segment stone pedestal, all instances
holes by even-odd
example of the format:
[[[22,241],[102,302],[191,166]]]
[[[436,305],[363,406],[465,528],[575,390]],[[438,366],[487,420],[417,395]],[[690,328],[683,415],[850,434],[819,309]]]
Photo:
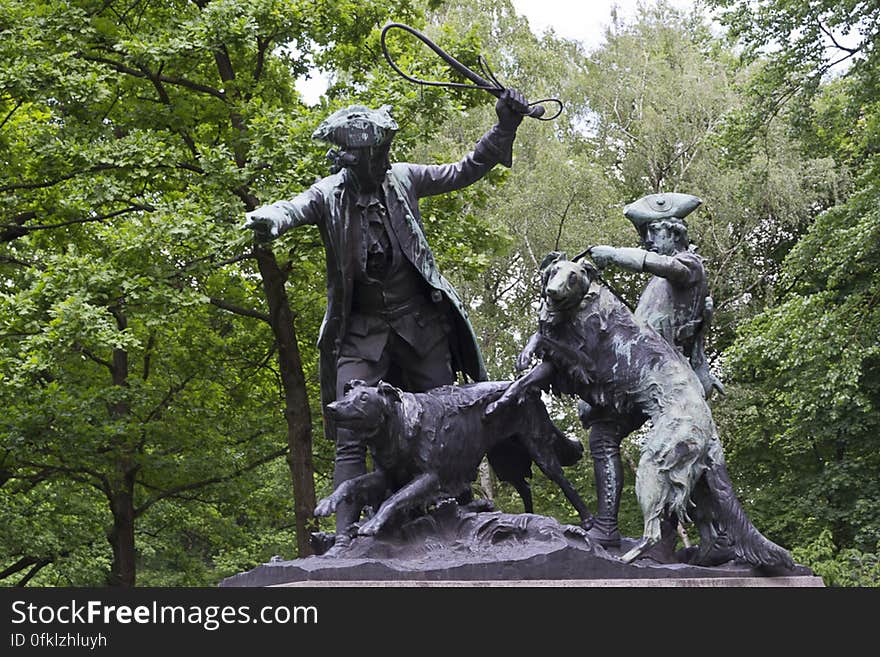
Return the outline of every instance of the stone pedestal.
[[[821,587],[823,582],[803,565],[791,570],[772,572],[733,562],[711,567],[675,562],[673,555],[642,558],[631,564],[622,563],[618,557],[633,544],[627,539],[619,549],[608,550],[591,542],[582,529],[540,515],[466,511],[454,504],[449,504],[404,525],[394,536],[358,537],[346,548],[333,556],[325,555],[287,561],[275,560],[224,580],[219,585],[225,587],[273,586],[507,586],[554,586],[559,587],[628,586],[669,587],[774,586]]]

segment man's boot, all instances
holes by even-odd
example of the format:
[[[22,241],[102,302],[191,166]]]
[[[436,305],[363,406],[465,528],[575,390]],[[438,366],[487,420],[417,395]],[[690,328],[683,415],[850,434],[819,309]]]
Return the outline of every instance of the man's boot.
[[[352,432],[346,429],[337,429],[337,447],[334,468],[334,489],[344,482],[366,473],[365,448],[357,440]],[[362,508],[360,502],[345,500],[338,504],[335,512],[336,526],[336,536],[332,546],[325,552],[325,556],[340,556],[350,546],[354,529],[352,526],[360,520]]]
[[[589,430],[589,446],[594,465],[594,472],[597,497],[597,513],[594,517],[593,526],[588,532],[588,536],[602,546],[617,547],[621,545],[621,537],[618,527],[618,514],[623,485],[623,472],[620,454],[620,442],[625,433],[616,420],[602,417],[595,407],[581,401],[578,406],[578,414],[584,428]]]

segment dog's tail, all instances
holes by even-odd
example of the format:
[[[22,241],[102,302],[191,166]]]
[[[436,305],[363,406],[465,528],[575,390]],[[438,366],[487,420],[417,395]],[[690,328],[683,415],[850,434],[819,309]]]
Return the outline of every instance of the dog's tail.
[[[724,463],[717,463],[705,472],[706,482],[712,497],[715,511],[715,518],[720,530],[728,536],[731,541],[734,554],[740,559],[755,566],[764,567],[780,567],[795,569],[794,561],[788,552],[762,535],[749,520],[736,496]]]
[[[568,467],[575,464],[582,458],[584,451],[581,441],[567,436],[553,424],[555,435],[553,441],[553,448],[560,465]]]

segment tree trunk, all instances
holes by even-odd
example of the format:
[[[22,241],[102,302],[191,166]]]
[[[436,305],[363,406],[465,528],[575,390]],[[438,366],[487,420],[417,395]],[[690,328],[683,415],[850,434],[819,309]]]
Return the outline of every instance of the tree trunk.
[[[316,503],[311,435],[312,429],[310,410],[292,313],[285,288],[286,276],[279,266],[271,248],[257,245],[255,252],[269,309],[270,322],[278,347],[278,358],[285,401],[285,418],[287,423],[289,452],[287,458],[293,480],[296,532],[298,556],[303,557],[312,554],[309,539],[310,532],[318,529],[313,514]]]
[[[136,578],[135,525],[134,488],[138,467],[133,464],[131,449],[126,443],[126,436],[118,436],[119,445],[124,448],[116,464],[116,475],[110,484],[110,488],[107,492],[113,518],[113,525],[107,535],[114,555],[109,580],[110,586],[134,587]],[[113,352],[111,368],[112,382],[115,387],[128,387],[129,363],[127,350],[116,348]],[[111,403],[109,410],[111,417],[115,420],[125,420],[130,413],[130,405],[125,399]],[[122,333],[127,327],[127,317],[119,306],[112,306],[108,308],[115,318],[118,330]]]
[[[113,525],[108,535],[108,539],[111,545],[113,553],[113,560],[108,583],[112,586],[129,587],[134,587],[136,576],[135,551],[135,513],[132,490],[125,490],[114,494],[110,501],[113,518]],[[133,475],[126,478],[133,482]]]
[[[270,323],[279,348],[278,356],[285,403],[285,414],[288,430],[288,461],[293,481],[297,546],[300,557],[312,554],[309,541],[309,531],[317,531],[317,523],[313,516],[316,500],[314,486],[314,470],[312,462],[311,419],[306,387],[290,304],[285,289],[286,276],[279,266],[270,247],[256,246],[255,252],[270,313]],[[240,100],[240,94],[235,85],[236,73],[226,47],[222,45],[213,51],[218,72],[234,102]],[[229,115],[230,124],[240,134],[234,145],[235,161],[238,168],[244,168],[248,161],[247,125],[238,110],[232,109]],[[246,185],[232,190],[243,202],[247,210],[253,210],[259,201]],[[201,10],[207,6],[208,0],[193,0]]]

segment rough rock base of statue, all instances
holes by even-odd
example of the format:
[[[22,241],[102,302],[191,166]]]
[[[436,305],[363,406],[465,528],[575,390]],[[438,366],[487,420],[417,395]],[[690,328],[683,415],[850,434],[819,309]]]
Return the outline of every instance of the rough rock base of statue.
[[[620,561],[619,556],[636,542],[625,538],[619,549],[610,550],[590,542],[583,529],[541,515],[470,511],[451,502],[440,505],[430,513],[405,523],[394,533],[353,539],[350,545],[329,555],[316,556],[287,561],[277,559],[221,581],[220,586],[235,587],[284,585],[315,585],[332,581],[342,585],[364,582],[454,582],[517,582],[527,586],[532,583],[554,581],[560,586],[585,585],[587,581],[607,585],[630,583],[634,585],[683,585],[686,580],[696,586],[743,586],[748,579],[761,586],[822,586],[821,580],[801,565],[791,570],[772,572],[732,562],[713,567],[701,567],[675,561],[686,556],[684,552],[643,558],[629,565]]]

